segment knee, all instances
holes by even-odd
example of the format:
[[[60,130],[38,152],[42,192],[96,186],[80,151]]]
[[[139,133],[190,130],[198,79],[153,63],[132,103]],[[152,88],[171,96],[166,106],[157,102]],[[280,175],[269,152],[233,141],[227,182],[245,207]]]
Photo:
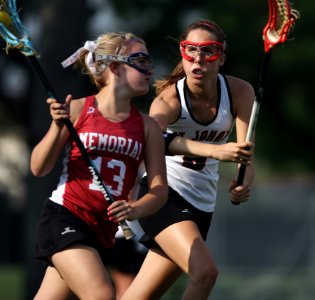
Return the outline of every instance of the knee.
[[[82,294],[84,295],[79,296],[80,299],[89,300],[114,300],[115,298],[115,293],[113,288],[109,286],[103,285],[105,286],[99,286],[99,287],[89,291],[87,290]]]
[[[196,271],[192,273],[191,280],[192,282],[205,288],[210,288],[214,286],[219,273],[217,268],[214,264],[210,263],[207,264],[205,263],[196,270]]]

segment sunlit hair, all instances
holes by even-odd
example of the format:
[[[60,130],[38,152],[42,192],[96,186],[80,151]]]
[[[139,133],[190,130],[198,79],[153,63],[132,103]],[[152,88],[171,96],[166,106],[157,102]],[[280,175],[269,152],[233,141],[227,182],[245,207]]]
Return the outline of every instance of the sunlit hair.
[[[118,55],[124,55],[128,54],[128,46],[132,43],[138,43],[142,44],[146,46],[144,40],[138,37],[131,33],[119,32],[110,32],[99,36],[95,41],[96,45],[96,49],[93,53],[93,58],[97,55],[111,54]],[[95,84],[98,89],[102,88],[105,84],[104,72],[105,72],[110,61],[96,61],[93,59],[93,66],[94,72],[92,72],[91,67],[87,65],[86,61],[89,51],[84,49],[80,54],[79,59],[75,63],[75,67],[80,68],[84,73],[88,74],[93,83]]]
[[[215,40],[223,44],[224,49],[224,53],[226,53],[227,47],[226,36],[222,29],[218,26],[215,22],[206,20],[200,20],[202,21],[195,22],[189,25],[180,37],[180,41],[186,40],[189,33],[193,30],[198,29],[202,29],[207,31],[214,35]],[[182,63],[181,59],[173,70],[171,75],[166,76],[162,79],[156,80],[154,84],[156,95],[159,95],[164,89],[186,76]]]

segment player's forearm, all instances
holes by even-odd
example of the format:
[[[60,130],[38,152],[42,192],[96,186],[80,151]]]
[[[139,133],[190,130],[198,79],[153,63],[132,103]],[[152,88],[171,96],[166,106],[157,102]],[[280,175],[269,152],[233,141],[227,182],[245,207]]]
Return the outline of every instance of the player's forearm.
[[[36,176],[44,176],[48,174],[52,170],[55,165],[60,153],[63,146],[61,146],[60,142],[62,129],[59,128],[52,123],[51,127],[45,136],[36,146],[33,150],[31,157],[30,166],[32,173]]]
[[[162,185],[163,184],[156,186],[153,188],[146,194],[138,200],[133,202],[132,206],[137,212],[137,218],[142,218],[150,215],[158,211],[166,203],[167,199],[168,192],[168,188],[166,184]]]
[[[244,175],[244,180],[243,182],[249,185],[250,186],[251,186],[254,180],[255,174],[255,167],[253,161],[252,161],[250,165],[246,166],[245,177]]]
[[[217,146],[218,145],[213,145],[200,142],[191,140],[178,136],[172,140],[168,147],[169,152],[173,154],[174,155],[191,155],[203,157],[214,157],[214,152]]]

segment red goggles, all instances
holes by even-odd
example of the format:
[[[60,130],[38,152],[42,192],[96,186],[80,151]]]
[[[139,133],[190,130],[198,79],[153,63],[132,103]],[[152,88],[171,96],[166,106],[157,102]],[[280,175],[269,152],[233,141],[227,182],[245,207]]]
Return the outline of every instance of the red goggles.
[[[207,62],[211,62],[219,58],[224,49],[223,44],[219,42],[213,41],[206,42],[200,43],[193,42],[186,40],[180,42],[180,49],[182,57],[188,61],[194,61],[198,55]]]

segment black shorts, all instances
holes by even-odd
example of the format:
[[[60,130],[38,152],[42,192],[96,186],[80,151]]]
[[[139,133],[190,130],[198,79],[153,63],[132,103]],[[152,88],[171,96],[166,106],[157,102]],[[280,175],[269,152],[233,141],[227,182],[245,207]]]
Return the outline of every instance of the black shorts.
[[[198,209],[184,199],[175,191],[169,187],[168,200],[166,204],[156,213],[150,216],[140,219],[139,222],[145,234],[141,237],[140,242],[148,248],[160,247],[154,240],[154,237],[163,230],[171,225],[182,221],[189,220],[195,222],[204,240],[206,240],[210,226],[213,212],[205,212]],[[141,181],[138,197],[139,198],[146,194],[148,190],[146,178],[145,176]]]
[[[44,203],[39,222],[38,229],[38,238],[35,247],[34,258],[44,260],[51,265],[50,258],[53,254],[58,252],[74,244],[82,244],[90,246],[96,249],[101,255],[102,248],[98,242],[93,232],[85,222],[63,206],[56,203],[48,199]]]
[[[108,267],[119,271],[123,273],[132,274],[136,275],[140,269],[147,252],[147,250],[144,246],[140,244],[135,240],[131,239],[127,240],[123,237],[115,239],[115,246],[110,249],[105,249],[103,257],[103,263]]]

